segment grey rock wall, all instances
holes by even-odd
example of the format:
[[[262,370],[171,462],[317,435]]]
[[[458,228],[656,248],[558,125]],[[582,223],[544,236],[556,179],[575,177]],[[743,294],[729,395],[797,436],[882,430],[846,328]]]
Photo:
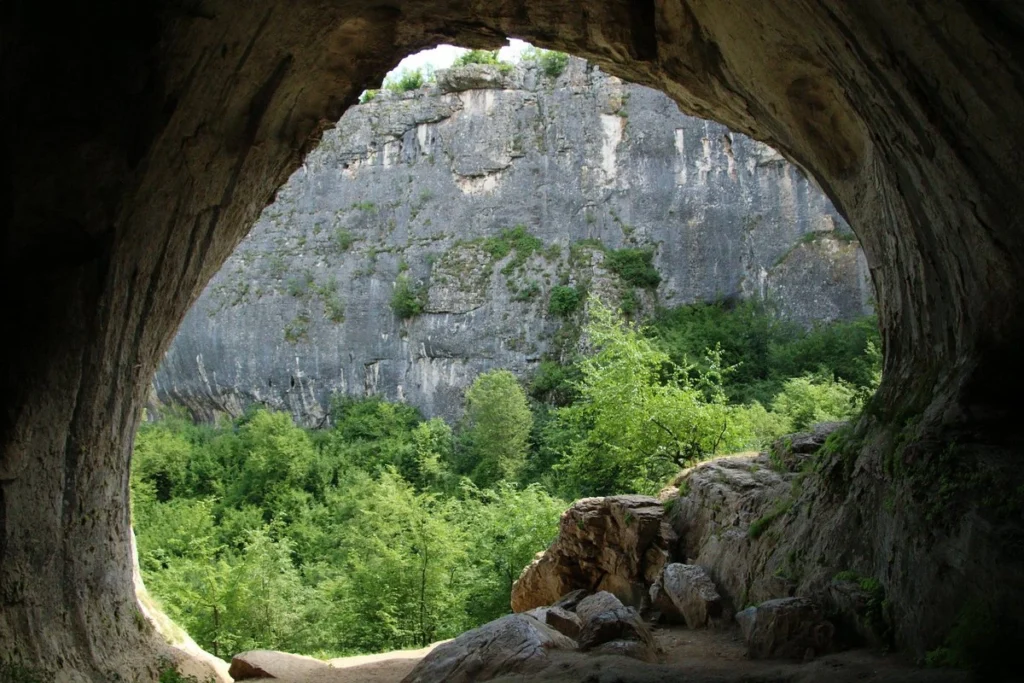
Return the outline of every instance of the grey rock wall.
[[[437,84],[403,95],[384,93],[370,103],[351,108],[293,176],[188,313],[155,378],[151,403],[181,403],[201,419],[242,412],[252,402],[290,411],[304,424],[323,424],[332,393],[377,394],[415,404],[427,415],[457,416],[463,391],[478,373],[500,366],[524,376],[546,355],[571,351],[578,322],[548,314],[550,288],[562,284],[580,286],[613,303],[632,297],[641,316],[656,307],[740,296],[772,297],[787,316],[802,322],[853,317],[870,310],[871,287],[864,259],[846,224],[815,184],[771,148],[708,121],[683,115],[669,98],[654,90],[625,83],[575,58],[556,82],[527,65],[504,75],[493,67],[471,66],[440,73]],[[632,290],[606,268],[601,246],[651,248],[662,280],[656,291]],[[395,315],[389,302],[400,278],[422,293],[425,312],[404,321]],[[494,258],[494,239],[516,225],[540,240],[539,249]]]

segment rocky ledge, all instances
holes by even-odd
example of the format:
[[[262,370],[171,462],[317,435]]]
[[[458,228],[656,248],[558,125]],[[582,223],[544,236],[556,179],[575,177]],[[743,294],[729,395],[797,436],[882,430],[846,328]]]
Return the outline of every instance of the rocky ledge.
[[[623,656],[657,666],[672,657],[655,634],[661,629],[680,628],[731,632],[742,641],[747,659],[807,661],[845,649],[889,644],[883,589],[878,582],[841,566],[842,556],[805,558],[795,540],[804,532],[786,527],[794,521],[788,515],[829,436],[843,425],[829,424],[779,440],[769,452],[720,457],[686,470],[658,497],[630,495],[578,500],[563,516],[558,538],[523,571],[511,592],[514,613],[437,647],[405,680],[410,683],[438,680],[491,680],[507,675],[532,675],[555,668],[580,668],[565,657]],[[938,674],[918,672],[927,681]]]

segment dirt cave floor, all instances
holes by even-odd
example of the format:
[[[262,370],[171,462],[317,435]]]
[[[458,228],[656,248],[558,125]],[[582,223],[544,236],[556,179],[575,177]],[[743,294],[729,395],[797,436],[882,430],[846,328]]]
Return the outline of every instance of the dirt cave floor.
[[[749,660],[745,654],[745,646],[738,630],[690,630],[680,626],[654,629],[655,638],[662,651],[661,662],[651,664],[623,657],[606,655],[596,656],[573,652],[552,652],[548,666],[542,670],[526,674],[508,675],[494,680],[506,683],[536,681],[575,683],[721,683],[727,682],[772,683],[810,683],[817,682],[854,683],[958,683],[969,680],[963,672],[917,668],[899,655],[884,655],[867,650],[853,650],[824,656],[808,662]],[[399,683],[437,644],[422,649],[334,659],[329,661],[331,668],[292,678],[277,678],[278,683]]]

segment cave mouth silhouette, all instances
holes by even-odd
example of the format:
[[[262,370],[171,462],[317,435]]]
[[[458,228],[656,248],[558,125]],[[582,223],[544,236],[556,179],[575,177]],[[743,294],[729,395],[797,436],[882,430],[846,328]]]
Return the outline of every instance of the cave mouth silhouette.
[[[493,49],[510,36],[586,58],[614,75],[667,92],[684,110],[771,144],[815,178],[859,236],[875,281],[886,355],[882,388],[857,427],[856,444],[836,456],[820,495],[835,502],[834,519],[857,520],[855,551],[832,547],[836,560],[870,566],[886,588],[897,643],[919,654],[941,643],[968,604],[1022,603],[1021,430],[1014,410],[1024,362],[1019,353],[1024,337],[1024,198],[1019,163],[1024,132],[1024,8],[1013,3],[977,3],[970,0],[768,3],[743,8],[702,0],[579,2],[527,0],[486,7],[444,0],[396,0],[389,4],[216,0],[159,4],[100,1],[64,9],[17,1],[2,17],[4,269],[8,306],[0,460],[0,655],[55,673],[57,680],[103,680],[151,669],[160,647],[139,620],[131,580],[128,469],[131,441],[155,367],[189,305],[325,129],[402,55],[442,42]],[[901,502],[890,509],[881,503],[891,493]]]

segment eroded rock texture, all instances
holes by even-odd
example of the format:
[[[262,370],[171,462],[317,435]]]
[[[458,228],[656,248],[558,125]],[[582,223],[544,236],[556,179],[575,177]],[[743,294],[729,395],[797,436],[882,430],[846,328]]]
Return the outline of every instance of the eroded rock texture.
[[[587,498],[576,501],[561,517],[558,536],[548,549],[541,553],[524,569],[512,588],[511,603],[513,611],[519,612],[554,604],[565,595],[578,590],[603,591],[597,595],[617,599],[628,606],[639,607],[645,603],[649,585],[654,582],[669,559],[676,543],[675,533],[665,519],[663,506],[657,498],[638,495]],[[581,606],[598,598],[593,595],[583,600],[576,612],[582,615],[587,610]]]
[[[871,0],[856,3],[822,0],[737,6],[715,0],[458,2],[411,0],[390,3],[211,0],[185,3],[127,3],[100,1],[64,7],[16,1],[2,17],[3,285],[8,297],[0,451],[0,652],[60,674],[56,680],[106,680],[153,671],[151,636],[134,616],[127,498],[130,440],[156,367],[187,309],[324,129],[405,53],[443,41],[494,48],[509,34],[586,57],[618,76],[663,90],[689,113],[705,116],[772,145],[815,177],[859,235],[876,287],[886,346],[885,378],[880,396],[848,452],[807,495],[846,501],[818,525],[857,537],[857,559],[886,585],[899,643],[920,651],[938,644],[967,601],[1012,605],[1022,603],[1020,502],[1004,492],[1020,492],[1018,390],[1023,378],[1024,195],[1019,172],[1024,123],[1023,10],[1014,2]],[[966,466],[981,479],[955,477]]]
[[[185,405],[196,416],[210,421],[219,413],[237,416],[254,403],[288,410],[304,424],[323,424],[332,394],[378,394],[417,406],[428,416],[459,417],[463,391],[480,372],[503,367],[525,376],[545,354],[570,356],[576,351],[560,317],[547,312],[551,288],[566,282],[595,292],[613,306],[627,296],[638,302],[636,317],[643,318],[656,307],[735,297],[770,297],[785,315],[802,323],[859,316],[867,311],[871,290],[866,264],[848,227],[814,183],[772,149],[717,124],[681,114],[673,101],[658,91],[625,83],[580,60],[572,60],[561,77],[553,80],[533,65],[502,73],[497,67],[473,65],[440,72],[437,85],[398,96],[384,92],[371,102],[351,108],[296,171],[188,313],[157,374],[154,387],[157,400]],[[601,248],[650,248],[663,281],[654,291],[633,288],[605,267]],[[482,242],[518,225],[541,241],[535,252],[494,258]],[[424,313],[403,322],[391,309],[391,297],[399,277],[425,289]]]

